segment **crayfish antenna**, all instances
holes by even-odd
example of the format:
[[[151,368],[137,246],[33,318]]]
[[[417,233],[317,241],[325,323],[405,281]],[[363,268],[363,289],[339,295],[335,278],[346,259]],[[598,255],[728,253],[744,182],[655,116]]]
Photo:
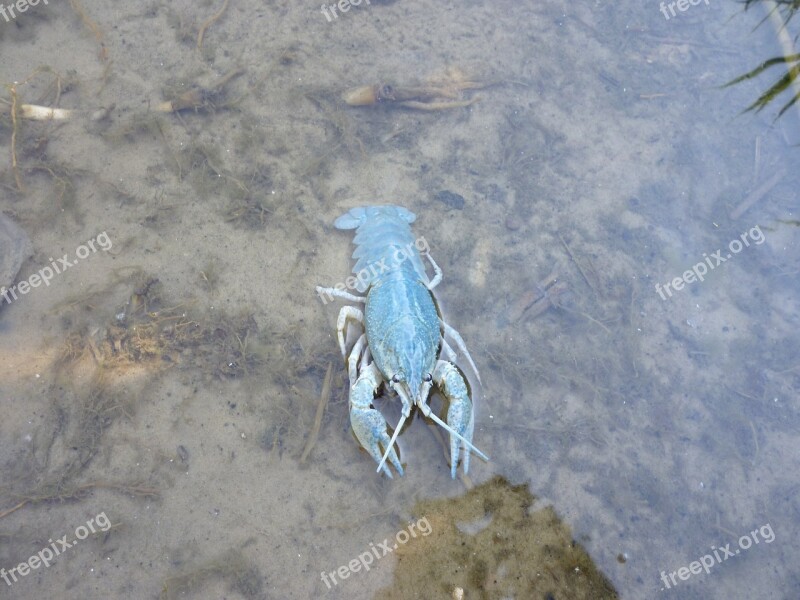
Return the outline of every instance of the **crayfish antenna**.
[[[490,458],[471,443],[471,442],[455,431],[446,423],[442,420],[431,410],[428,416],[451,434],[454,435],[462,441],[480,457],[489,462]]]
[[[394,431],[389,444],[385,451],[382,459],[378,466],[376,472],[380,472],[384,465],[404,423],[406,416],[402,415],[398,424]]]

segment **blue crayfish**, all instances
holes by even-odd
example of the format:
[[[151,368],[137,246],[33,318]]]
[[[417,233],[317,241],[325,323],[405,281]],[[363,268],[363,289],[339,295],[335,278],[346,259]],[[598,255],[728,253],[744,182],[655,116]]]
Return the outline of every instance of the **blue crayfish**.
[[[348,285],[365,295],[349,294],[341,284],[333,288],[316,287],[319,294],[365,304],[364,312],[353,306],[344,306],[340,311],[337,324],[339,346],[347,363],[350,382],[349,404],[351,425],[359,442],[378,463],[378,471],[392,476],[386,464],[387,459],[402,476],[403,469],[393,444],[414,406],[450,433],[451,476],[455,478],[460,452],[464,449],[463,462],[464,473],[468,473],[470,449],[487,461],[486,456],[472,444],[474,414],[469,385],[461,369],[454,364],[455,354],[445,339],[446,334],[463,353],[480,381],[477,370],[459,333],[443,321],[432,291],[442,280],[442,272],[427,251],[427,242],[423,247],[435,273],[433,279],[429,278],[420,253],[419,241],[414,240],[410,227],[417,217],[402,206],[386,205],[354,208],[334,221],[336,229],[356,229],[354,278],[348,278]],[[384,382],[402,401],[402,415],[390,439],[385,418],[371,404]],[[442,394],[448,404],[446,422],[435,414],[426,402],[434,384]],[[347,355],[346,334],[350,320],[359,323],[364,331]],[[450,360],[440,360],[442,352]]]

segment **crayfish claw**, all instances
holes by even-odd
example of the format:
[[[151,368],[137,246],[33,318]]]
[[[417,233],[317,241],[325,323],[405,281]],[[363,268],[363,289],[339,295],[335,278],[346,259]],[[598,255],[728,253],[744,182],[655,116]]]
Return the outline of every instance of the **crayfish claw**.
[[[371,408],[365,409],[353,407],[350,412],[351,424],[354,432],[360,444],[373,458],[381,467],[381,471],[391,479],[392,475],[387,465],[382,463],[383,453],[382,448],[390,448],[391,439],[387,431],[387,423],[379,411]],[[404,473],[395,448],[391,447],[387,459],[402,477]]]
[[[351,387],[350,396],[350,418],[352,428],[360,444],[373,458],[381,466],[380,471],[392,478],[391,472],[385,463],[381,446],[385,449],[390,449],[386,458],[402,477],[404,473],[397,453],[388,434],[386,421],[382,414],[370,406],[380,382],[380,374],[374,364],[370,364],[363,368],[355,384]]]
[[[464,451],[463,462],[464,474],[468,473],[471,450],[485,459],[489,459],[472,444],[474,425],[473,405],[469,394],[469,390],[462,372],[450,362],[439,360],[433,375],[434,380],[449,403],[445,428],[450,434],[451,476],[455,480],[459,460],[462,448]]]
[[[474,422],[472,411],[472,404],[468,397],[465,399],[459,399],[451,400],[447,416],[447,422],[450,427],[464,439],[471,442],[473,434]],[[456,435],[450,434],[450,441],[451,467],[451,477],[455,480],[457,467],[460,455],[460,450],[463,446],[464,453],[463,460],[463,470],[466,475],[469,470],[469,465],[471,452],[469,447]]]

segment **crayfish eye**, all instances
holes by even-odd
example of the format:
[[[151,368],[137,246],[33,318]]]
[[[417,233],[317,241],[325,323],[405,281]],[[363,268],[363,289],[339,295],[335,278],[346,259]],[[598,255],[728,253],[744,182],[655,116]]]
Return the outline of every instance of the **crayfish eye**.
[[[392,382],[396,384],[400,382],[400,378],[396,374],[391,377]]]
[[[432,380],[432,374],[428,373],[424,378],[424,381],[427,382],[431,382]]]

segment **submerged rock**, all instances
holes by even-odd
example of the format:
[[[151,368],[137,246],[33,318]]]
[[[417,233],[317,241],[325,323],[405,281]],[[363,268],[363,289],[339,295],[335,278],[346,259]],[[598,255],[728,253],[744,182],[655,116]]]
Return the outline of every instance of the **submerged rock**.
[[[610,582],[596,567],[584,548],[573,540],[568,526],[561,521],[551,506],[530,513],[530,507],[536,499],[525,485],[512,486],[503,477],[495,477],[460,497],[418,502],[412,513],[430,522],[427,535],[417,535],[397,548],[398,563],[393,584],[375,597],[393,600],[417,598],[450,598],[462,594],[465,599],[490,599],[497,598],[575,600],[609,600],[619,598]]]
[[[32,255],[32,247],[29,236],[13,221],[0,212],[0,290],[10,287],[14,282],[23,262]],[[0,300],[0,304],[4,304],[6,300]]]
[[[459,194],[446,190],[438,191],[434,196],[435,199],[454,209],[461,210],[464,208],[465,202],[465,198]]]

